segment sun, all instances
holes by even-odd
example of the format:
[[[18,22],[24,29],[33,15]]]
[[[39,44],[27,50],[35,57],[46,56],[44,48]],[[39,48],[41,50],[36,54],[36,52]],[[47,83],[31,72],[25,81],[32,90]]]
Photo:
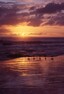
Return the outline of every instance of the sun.
[[[27,35],[24,33],[20,34],[24,37]]]
[[[28,37],[28,34],[25,32],[22,33],[18,35],[21,36],[25,38],[26,37]]]

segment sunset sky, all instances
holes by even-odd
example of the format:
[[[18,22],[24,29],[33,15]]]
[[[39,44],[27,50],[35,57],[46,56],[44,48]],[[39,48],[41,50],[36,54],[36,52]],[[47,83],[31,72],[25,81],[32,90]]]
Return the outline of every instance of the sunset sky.
[[[0,37],[4,37],[2,36],[7,37],[64,37],[64,0],[0,0]]]

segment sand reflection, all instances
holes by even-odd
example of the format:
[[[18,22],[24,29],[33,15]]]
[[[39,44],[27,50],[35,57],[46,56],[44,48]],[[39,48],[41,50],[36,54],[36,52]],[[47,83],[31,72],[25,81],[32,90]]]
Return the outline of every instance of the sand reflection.
[[[16,87],[31,86],[41,87],[44,86],[44,85],[49,83],[50,85],[51,80],[48,80],[52,77],[55,79],[58,77],[59,74],[61,77],[61,73],[63,78],[63,74],[62,69],[63,69],[62,65],[64,61],[64,57],[62,56],[58,56],[60,57],[53,57],[53,59],[50,58],[52,57],[46,57],[46,60],[45,57],[27,57],[17,58],[12,60],[8,60],[1,63],[0,64],[0,71],[2,71],[1,74],[3,75],[0,75],[1,85],[1,87],[8,87],[6,88],[11,87],[9,88],[14,87],[12,88]],[[4,83],[2,79],[6,80],[5,81],[5,83]],[[60,71],[59,73],[57,72]],[[57,77],[56,76],[57,74]],[[53,80],[52,81],[53,83]]]

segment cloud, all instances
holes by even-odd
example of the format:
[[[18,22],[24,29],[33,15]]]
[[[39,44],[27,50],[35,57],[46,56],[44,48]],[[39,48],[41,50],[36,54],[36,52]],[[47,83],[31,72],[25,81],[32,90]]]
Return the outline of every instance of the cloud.
[[[64,9],[64,3],[47,3],[49,4],[45,5],[45,7],[43,7],[39,8],[34,11],[33,11],[30,13],[34,15],[35,13],[36,18],[35,16],[34,22],[35,20],[36,19],[37,19],[35,23],[37,27],[38,20],[40,25],[42,24],[43,25],[64,25],[64,14],[62,12]],[[44,17],[44,15],[48,14],[47,15],[49,16]],[[55,14],[60,14],[60,16],[58,15]],[[33,23],[32,20],[31,22]],[[39,19],[38,17],[39,15]]]
[[[4,36],[12,34],[11,33],[9,30],[2,27],[0,27],[0,36]]]
[[[4,1],[3,4],[1,1],[0,3],[0,26],[3,25],[16,25],[20,23],[26,22],[29,24],[27,25],[35,26],[39,26],[43,24],[46,25],[55,25],[53,24],[60,25],[64,25],[64,20],[63,22],[64,18],[64,14],[62,12],[64,9],[64,3],[50,3],[46,4],[43,8],[43,6],[39,6],[39,8],[36,4],[35,6],[26,4],[11,2],[12,3],[8,2],[5,3]],[[54,14],[58,14],[59,12],[60,16],[57,15],[53,16]],[[48,14],[47,15],[49,16],[44,17],[44,15]]]
[[[44,7],[37,9],[34,11],[36,14],[48,14],[60,12],[62,10],[64,10],[64,3],[59,4],[58,2],[58,4],[54,3],[50,3],[48,4]]]
[[[11,4],[11,3],[4,3],[2,4],[0,3],[0,5],[1,7],[0,7],[0,25],[14,25],[17,24],[25,20],[23,19],[23,16],[25,16],[26,15],[26,13],[24,13],[20,16],[20,14],[16,12],[18,12],[23,9],[23,7],[25,7],[25,5],[24,4],[21,4],[21,8],[20,5],[17,5],[13,3]],[[20,18],[19,18],[20,17]]]
[[[64,13],[59,14],[61,13],[59,13],[55,16],[49,17],[48,21],[44,24],[49,25],[59,25],[63,26],[64,24]]]
[[[27,25],[34,26],[39,26],[42,22],[41,17],[37,16],[38,17],[35,16],[33,17],[28,20],[29,22],[29,24]]]

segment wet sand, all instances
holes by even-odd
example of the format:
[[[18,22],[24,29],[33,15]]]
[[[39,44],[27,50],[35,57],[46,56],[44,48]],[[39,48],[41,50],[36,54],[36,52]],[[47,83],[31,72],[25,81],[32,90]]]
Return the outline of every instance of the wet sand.
[[[64,56],[58,56],[56,57],[45,57],[47,58],[43,57],[28,57],[18,58],[11,60],[4,61],[0,61],[0,93],[3,94],[64,94]]]

